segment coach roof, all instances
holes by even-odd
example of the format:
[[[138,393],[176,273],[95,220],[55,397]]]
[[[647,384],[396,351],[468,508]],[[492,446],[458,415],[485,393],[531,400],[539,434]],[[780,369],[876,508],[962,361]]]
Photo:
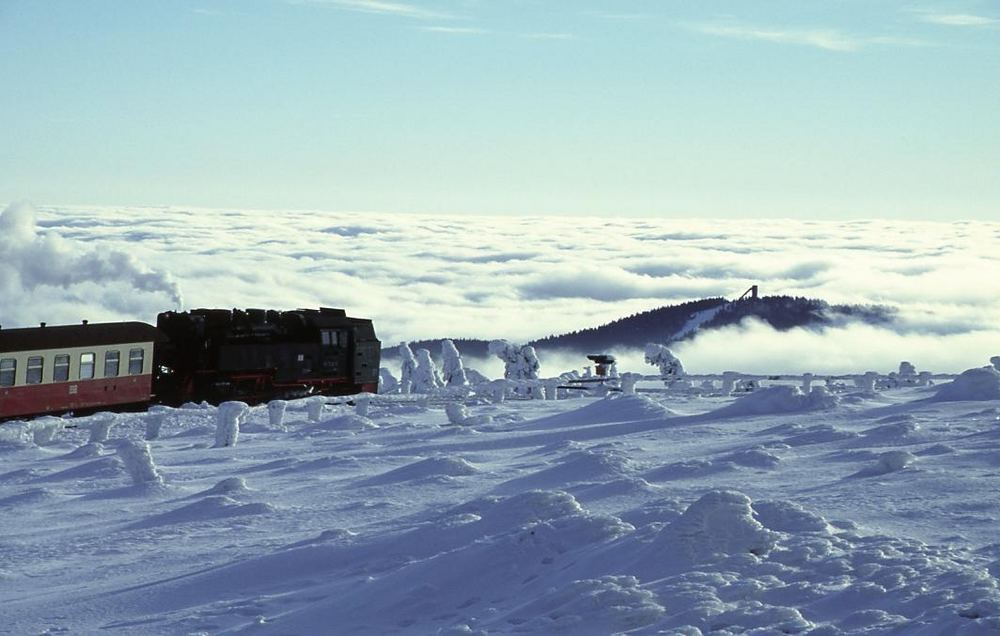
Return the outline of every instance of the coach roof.
[[[133,343],[158,342],[164,339],[162,333],[152,325],[140,322],[107,323],[36,327],[32,328],[0,329],[0,353],[61,349]]]

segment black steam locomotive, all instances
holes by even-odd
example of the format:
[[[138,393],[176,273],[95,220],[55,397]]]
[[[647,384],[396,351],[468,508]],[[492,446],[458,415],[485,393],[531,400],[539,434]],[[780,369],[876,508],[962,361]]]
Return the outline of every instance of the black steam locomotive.
[[[53,326],[0,330],[0,420],[39,414],[141,406],[153,403],[179,405],[185,402],[240,400],[252,403],[311,395],[343,395],[377,391],[381,348],[370,320],[348,317],[343,309],[321,308],[317,310],[276,311],[259,309],[237,310],[204,309],[159,313],[156,326],[134,322]]]

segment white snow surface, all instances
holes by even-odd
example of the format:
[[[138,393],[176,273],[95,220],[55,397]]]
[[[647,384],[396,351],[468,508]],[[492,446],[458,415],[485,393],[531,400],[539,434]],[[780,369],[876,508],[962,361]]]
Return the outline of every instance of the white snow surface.
[[[739,398],[676,393],[464,404],[473,424],[451,425],[442,403],[373,398],[364,418],[345,405],[327,406],[317,422],[309,419],[306,400],[289,401],[281,424],[271,425],[266,404],[248,409],[236,446],[214,447],[217,409],[204,406],[165,410],[157,439],[146,440],[146,414],[118,414],[107,442],[90,442],[90,432],[106,415],[67,419],[54,436],[33,434],[40,425],[14,422],[0,425],[0,633],[7,634],[728,634],[987,634],[1000,632],[1000,542],[1000,400],[971,391],[972,401],[939,398],[938,387],[907,386],[873,394],[854,391],[838,401],[780,386]]]

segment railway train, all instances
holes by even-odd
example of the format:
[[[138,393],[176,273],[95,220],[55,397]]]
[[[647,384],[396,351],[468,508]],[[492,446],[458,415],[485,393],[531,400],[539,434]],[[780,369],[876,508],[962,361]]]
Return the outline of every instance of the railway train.
[[[197,309],[186,312],[160,312],[155,326],[141,322],[120,322],[37,327],[0,330],[0,421],[44,414],[72,413],[143,408],[151,404],[179,405],[187,402],[239,400],[254,404],[278,398],[292,398],[310,395],[347,395],[362,392],[377,392],[381,347],[370,319],[348,317],[343,309],[323,308],[282,311],[258,309]]]

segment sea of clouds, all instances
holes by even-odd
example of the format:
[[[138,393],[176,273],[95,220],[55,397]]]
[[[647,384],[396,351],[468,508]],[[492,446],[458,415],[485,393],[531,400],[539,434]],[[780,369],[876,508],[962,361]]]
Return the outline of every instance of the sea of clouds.
[[[876,303],[898,308],[897,322],[890,329],[858,324],[841,325],[821,333],[805,330],[780,333],[756,322],[705,334],[676,348],[690,371],[714,371],[839,373],[866,369],[891,370],[902,358],[933,371],[957,371],[980,364],[1000,350],[1000,223],[964,222],[742,220],[436,216],[307,211],[216,210],[173,207],[57,207],[15,203],[0,213],[0,323],[6,327],[123,319],[153,321],[160,310],[199,307],[345,307],[351,315],[373,318],[383,343],[434,337],[506,338],[521,341],[598,325],[647,309],[709,296],[735,297],[755,283],[765,295],[787,294],[819,298],[836,303]]]

